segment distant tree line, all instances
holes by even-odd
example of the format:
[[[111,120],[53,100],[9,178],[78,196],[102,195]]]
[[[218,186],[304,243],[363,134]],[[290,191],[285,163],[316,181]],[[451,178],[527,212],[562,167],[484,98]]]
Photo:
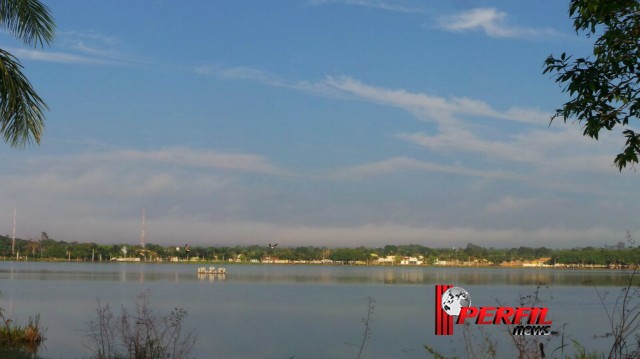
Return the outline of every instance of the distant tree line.
[[[627,247],[622,241],[615,245],[599,248],[591,247],[564,249],[552,249],[544,247],[489,248],[470,243],[461,248],[433,248],[417,244],[397,245],[386,245],[382,247],[348,247],[336,248],[307,246],[271,248],[265,245],[229,246],[210,247],[181,245],[175,246],[165,246],[149,243],[143,249],[140,245],[120,244],[105,244],[70,242],[53,240],[44,232],[39,240],[16,239],[15,251],[12,255],[12,239],[7,236],[0,236],[0,256],[7,258],[18,255],[33,260],[69,260],[78,261],[107,260],[120,257],[139,257],[146,260],[178,258],[182,260],[198,258],[205,261],[237,261],[242,262],[261,261],[267,258],[289,261],[318,261],[327,260],[344,263],[362,262],[371,263],[380,258],[394,258],[397,263],[405,257],[421,257],[426,264],[433,264],[437,261],[443,261],[463,263],[476,262],[498,265],[504,262],[529,261],[546,258],[546,264],[625,266],[640,263],[640,248],[633,245]]]

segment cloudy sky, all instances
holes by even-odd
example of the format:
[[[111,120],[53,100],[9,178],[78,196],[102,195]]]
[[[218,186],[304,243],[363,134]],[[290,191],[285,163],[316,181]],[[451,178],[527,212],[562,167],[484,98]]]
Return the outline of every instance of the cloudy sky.
[[[19,57],[29,78],[50,107],[43,144],[20,151],[0,143],[0,234],[12,233],[13,207],[17,207],[17,237],[38,239],[42,231],[57,240],[136,244],[140,239],[142,209],[147,209],[147,242],[168,245],[188,243],[208,246],[278,242],[283,246],[315,245],[340,246],[399,244],[458,247],[471,243],[494,247],[531,246],[565,247],[613,244],[625,240],[625,229],[637,234],[640,195],[636,188],[640,174],[629,169],[620,173],[612,164],[624,141],[618,129],[596,141],[582,137],[580,123],[549,122],[550,116],[567,98],[551,77],[542,74],[545,57],[564,52],[588,55],[591,41],[572,32],[567,1],[270,0],[177,2],[160,0],[143,2],[47,0],[58,26],[55,42],[44,50],[25,47],[5,33],[0,34],[0,47]]]

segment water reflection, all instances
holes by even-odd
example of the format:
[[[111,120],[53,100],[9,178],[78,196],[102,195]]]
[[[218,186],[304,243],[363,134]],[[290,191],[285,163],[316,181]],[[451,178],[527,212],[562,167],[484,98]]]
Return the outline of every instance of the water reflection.
[[[212,283],[218,281],[224,281],[226,278],[226,274],[219,274],[201,273],[197,273],[197,279],[207,281]]]
[[[0,279],[59,280],[68,281],[81,280],[131,282],[140,282],[169,281],[174,282],[199,280],[212,282],[224,280],[235,282],[301,283],[318,284],[375,284],[398,285],[449,283],[460,285],[542,285],[585,286],[624,286],[628,278],[628,273],[616,270],[577,270],[555,269],[513,268],[483,268],[381,267],[323,266],[305,265],[231,265],[226,275],[197,274],[197,265],[183,264],[133,264],[109,263],[105,264],[77,263],[46,263],[0,262]]]

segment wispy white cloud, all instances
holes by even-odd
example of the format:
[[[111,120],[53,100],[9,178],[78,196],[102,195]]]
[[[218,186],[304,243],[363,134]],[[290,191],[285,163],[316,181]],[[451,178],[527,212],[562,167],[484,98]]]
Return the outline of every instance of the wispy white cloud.
[[[210,150],[195,150],[184,147],[173,147],[152,151],[124,150],[111,153],[106,155],[109,159],[123,161],[149,161],[175,165],[208,168],[244,171],[273,175],[293,175],[293,173],[277,166],[269,162],[269,160],[262,156],[253,154],[245,154],[223,153]]]
[[[266,86],[281,87],[297,91],[306,92],[316,95],[334,97],[344,97],[345,94],[325,83],[321,82],[295,81],[283,78],[267,71],[247,66],[227,67],[222,67],[213,65],[203,65],[195,68],[194,71],[198,74],[205,76],[212,76],[223,79],[230,80],[239,80],[256,82]]]
[[[336,179],[361,179],[365,177],[377,176],[399,172],[410,171],[422,171],[435,172],[490,179],[523,179],[526,177],[502,171],[482,170],[471,169],[459,166],[444,165],[426,162],[404,157],[396,157],[390,159],[368,164],[354,166],[337,170],[330,173],[329,178]]]
[[[493,139],[484,139],[466,129],[450,130],[434,135],[430,135],[423,133],[399,133],[396,137],[407,142],[418,145],[430,150],[449,155],[464,154],[472,154],[483,160],[498,163],[514,163],[528,165],[529,172],[550,173],[599,173],[615,177],[616,173],[612,169],[612,156],[603,155],[601,151],[603,147],[615,152],[615,146],[610,138],[602,140],[598,148],[594,148],[592,141],[578,134],[571,128],[565,128],[560,130],[534,131],[507,136],[497,140]]]
[[[461,116],[487,117],[497,119],[543,126],[547,125],[551,115],[535,109],[517,108],[510,108],[504,111],[496,110],[484,101],[463,97],[456,97],[448,98],[421,93],[414,93],[401,89],[391,89],[369,85],[358,80],[347,76],[328,76],[322,80],[314,82],[306,81],[291,81],[266,71],[250,67],[237,67],[227,68],[216,66],[201,66],[194,69],[199,74],[234,80],[254,81],[268,86],[283,87],[294,90],[307,92],[317,95],[352,100],[362,100],[403,109],[412,113],[422,120],[434,121],[443,125],[448,125],[453,120]]]
[[[100,65],[113,64],[116,62],[102,58],[91,57],[69,53],[61,52],[53,52],[45,50],[36,50],[20,48],[7,48],[8,51],[18,58],[27,60],[59,63],[72,64],[96,64]]]
[[[146,165],[153,164],[171,165],[177,167],[188,168],[211,169],[237,171],[250,172],[269,175],[288,176],[295,175],[289,171],[271,163],[266,157],[254,154],[238,153],[227,153],[210,150],[199,150],[186,147],[170,147],[161,149],[148,151],[124,149],[110,149],[100,152],[92,152],[73,155],[72,158],[59,159],[59,156],[51,157],[46,156],[38,157],[34,161],[47,162],[53,161],[55,162],[81,164],[109,163],[122,165],[129,164],[142,164]]]
[[[210,75],[225,79],[236,80],[246,80],[258,82],[264,85],[280,87],[296,87],[295,84],[271,73],[255,68],[244,66],[225,68],[218,66],[203,65],[195,68],[195,72],[202,75]]]
[[[331,3],[336,3],[348,5],[375,8],[388,11],[420,14],[425,13],[424,9],[418,6],[413,6],[407,5],[407,1],[381,0],[312,0],[308,2],[313,5],[319,5]]]
[[[58,34],[59,38],[60,47],[68,51],[81,54],[85,56],[106,61],[110,63],[126,64],[147,63],[148,61],[130,54],[123,50],[124,46],[123,42],[118,38],[93,31],[66,31]]]
[[[129,54],[122,50],[122,45],[120,40],[114,37],[104,35],[91,31],[84,32],[74,31],[58,32],[56,40],[50,48],[39,50],[27,48],[9,48],[7,50],[19,58],[35,61],[39,61],[68,64],[91,65],[131,65],[150,64],[151,62],[143,58]]]
[[[227,183],[230,174],[243,172],[264,175],[291,176],[292,173],[273,164],[265,157],[253,154],[244,154],[222,153],[209,150],[195,150],[183,147],[174,147],[157,150],[145,151],[121,149],[98,152],[50,156],[37,156],[29,159],[29,168],[36,169],[32,172],[3,176],[3,183],[14,191],[20,192],[39,189],[43,191],[58,194],[70,194],[90,197],[103,196],[111,197],[146,196],[152,194],[163,196],[171,192],[176,192],[206,195],[218,190]]]
[[[0,174],[0,181],[4,184],[0,189],[0,202],[17,204],[25,218],[29,218],[30,228],[43,228],[48,231],[56,229],[71,236],[80,235],[73,240],[91,238],[89,225],[86,229],[76,218],[92,223],[98,228],[108,227],[107,223],[112,223],[113,228],[106,230],[104,239],[119,238],[116,222],[134,210],[146,205],[152,213],[168,215],[173,212],[176,217],[204,216],[210,219],[215,213],[218,220],[237,214],[252,212],[247,203],[254,203],[270,196],[268,185],[274,178],[293,178],[291,172],[273,164],[265,156],[243,153],[226,153],[209,150],[198,150],[182,147],[173,147],[146,151],[109,148],[96,152],[48,155],[32,155],[22,160],[12,158],[13,170]],[[265,184],[249,185],[251,181]]]
[[[474,208],[493,218],[508,214],[517,220],[561,205],[569,211],[581,205],[561,199],[542,199],[535,196],[535,188],[529,197],[501,192],[497,194],[484,193],[491,200],[485,205],[464,200],[467,206],[457,211],[455,220],[438,220],[435,224],[415,225],[400,218],[372,221],[370,216],[360,216],[356,213],[347,221],[318,223],[316,218],[302,224],[286,220],[297,212],[325,212],[350,206],[338,192],[328,190],[322,194],[323,201],[288,197],[288,192],[301,193],[309,187],[305,176],[281,176],[289,173],[262,156],[254,154],[232,154],[178,147],[147,151],[106,148],[102,152],[48,156],[31,156],[24,162],[17,159],[10,162],[21,163],[0,175],[0,198],[3,203],[18,203],[20,218],[29,218],[29,228],[19,225],[18,235],[27,238],[45,230],[56,239],[86,241],[135,243],[139,230],[139,210],[146,206],[148,215],[149,242],[170,245],[177,238],[188,239],[190,243],[208,245],[265,243],[277,238],[282,245],[380,245],[398,243],[424,243],[431,246],[460,246],[470,242],[503,247],[531,243],[538,245],[572,245],[599,244],[622,236],[614,230],[596,227],[554,227],[558,222],[543,223],[542,227],[500,229],[490,224],[470,221],[478,216]],[[468,169],[461,164],[441,165],[404,157],[395,157],[390,159],[336,170],[324,177],[317,176],[313,181],[359,181],[370,177],[400,174],[399,181],[405,176],[404,172],[417,172],[450,174],[458,178],[525,181],[522,174],[493,169]],[[431,203],[398,203],[399,208],[408,214],[430,210]],[[259,189],[280,179],[286,179],[286,189]],[[385,213],[393,203],[384,202],[382,207],[370,206],[373,214]],[[602,206],[626,206],[622,203],[594,204],[595,212]],[[248,182],[243,182],[244,174],[258,174]],[[470,188],[457,188],[465,197]],[[360,197],[355,208],[368,202]],[[283,216],[278,214],[284,209],[290,211]]]
[[[532,209],[543,210],[556,207],[556,208],[565,204],[567,200],[559,199],[552,199],[530,198],[519,197],[508,195],[486,205],[485,209],[487,213],[494,215],[499,215],[508,213],[513,214],[514,212],[531,211]]]
[[[448,31],[458,32],[480,30],[490,37],[503,38],[530,38],[544,36],[555,36],[560,35],[555,30],[547,28],[531,28],[512,25],[507,22],[508,13],[492,8],[475,8],[460,13],[448,16],[442,17],[438,20],[438,27]]]
[[[445,98],[424,93],[414,93],[401,89],[388,89],[369,85],[352,78],[345,76],[341,77],[327,77],[321,84],[323,89],[329,88],[361,99],[404,109],[414,114],[421,119],[434,121],[442,125],[446,125],[462,116],[486,117],[530,124],[547,125],[551,115],[532,109],[511,108],[505,111],[496,110],[484,101],[462,97]]]
[[[462,129],[458,131],[450,131],[434,135],[430,135],[423,133],[400,133],[396,137],[411,143],[416,144],[435,151],[450,153],[472,153],[496,160],[497,159],[504,161],[530,163],[539,163],[545,160],[556,147],[552,148],[543,148],[543,151],[537,151],[539,145],[534,143],[535,148],[526,146],[532,143],[526,137],[518,136],[512,136],[508,138],[496,141],[486,140],[480,138],[467,130]],[[550,143],[549,139],[558,135],[551,133],[547,135],[539,133],[538,139]]]
[[[534,229],[521,228],[517,225],[502,229],[470,224],[435,224],[411,225],[392,221],[343,225],[329,224],[289,224],[272,221],[267,222],[238,217],[227,220],[212,218],[180,204],[184,202],[193,208],[196,196],[204,197],[216,207],[223,206],[225,201],[220,198],[233,187],[228,183],[220,183],[215,191],[199,193],[203,188],[188,189],[193,183],[188,176],[172,178],[168,173],[150,181],[159,183],[156,193],[149,193],[154,197],[163,192],[170,199],[165,201],[155,199],[155,206],[147,207],[147,242],[171,246],[177,240],[195,245],[230,245],[267,243],[277,239],[281,246],[313,245],[318,246],[379,246],[389,244],[421,243],[433,247],[461,247],[469,243],[508,248],[534,243],[538,246],[560,247],[594,245],[611,242],[624,236],[623,229],[612,229],[598,226],[568,227],[549,225]],[[68,185],[82,187],[60,193],[56,192],[61,182],[52,182],[50,177],[38,183],[31,182],[32,178],[27,178],[24,191],[33,197],[18,203],[18,236],[24,238],[36,237],[44,230],[56,240],[77,241],[94,241],[100,243],[135,243],[139,240],[140,226],[140,211],[145,202],[142,195],[136,195],[126,171],[119,171],[110,176],[106,172],[92,174],[93,179],[84,184],[82,178]],[[506,197],[487,205],[486,211],[498,216],[508,213],[522,213],[526,216],[532,208],[544,209],[548,205],[564,204],[558,201],[547,203],[536,199]],[[105,195],[104,185],[124,192],[119,196],[115,190],[110,194],[114,201],[107,201],[105,197],[90,194],[89,190]],[[11,218],[12,206],[0,207],[0,218]],[[2,175],[3,187],[16,185],[4,181],[9,175]],[[0,189],[0,197],[6,200],[5,191]],[[0,230],[8,230],[8,225],[2,225]],[[66,176],[63,180],[73,180],[73,176]],[[50,186],[47,191],[38,186]],[[176,182],[168,188],[165,183]],[[96,181],[105,175],[102,183]],[[466,213],[458,213],[463,219]],[[261,202],[253,205],[267,205]]]
[[[420,133],[396,133],[396,138],[445,154],[471,154],[490,162],[503,161],[530,165],[530,171],[552,172],[556,171],[565,173],[569,171],[611,173],[611,158],[602,155],[602,147],[608,148],[615,154],[616,146],[607,134],[603,134],[597,149],[592,146],[592,140],[579,135],[570,127],[548,128],[551,114],[532,108],[511,107],[502,111],[481,100],[465,97],[441,97],[422,92],[410,92],[403,89],[392,89],[370,85],[348,76],[329,76],[319,81],[291,81],[261,70],[248,67],[225,68],[215,67],[204,67],[199,69],[200,74],[213,75],[227,79],[254,81],[269,86],[281,87],[344,100],[372,102],[379,105],[396,107],[413,115],[416,119],[436,124],[437,132],[433,134]],[[399,157],[392,160],[383,160],[374,165],[367,164],[349,170],[337,171],[331,175],[337,177],[362,176],[366,173],[377,175],[384,172],[403,171],[420,168],[435,171],[452,171],[453,169],[413,162],[409,159]],[[509,132],[498,126],[500,122],[526,125],[517,132]],[[481,173],[469,170],[466,175],[486,177],[495,176],[495,172]],[[462,163],[455,171],[459,171],[466,165]]]
[[[58,201],[68,203],[63,197],[70,196],[77,199],[82,198],[81,202],[93,199],[102,200],[104,206],[106,201],[123,200],[127,203],[151,196],[158,196],[162,198],[173,197],[176,192],[184,196],[209,195],[224,188],[228,181],[223,175],[194,173],[172,169],[145,168],[141,165],[137,167],[118,165],[114,163],[103,163],[85,167],[77,163],[73,166],[63,165],[56,167],[47,167],[41,166],[42,170],[36,174],[23,173],[19,176],[3,176],[3,180],[7,187],[17,191],[31,192],[35,196],[53,197]]]
[[[76,47],[78,44],[89,43],[93,45],[91,47],[106,49],[107,48],[114,48],[121,45],[122,41],[116,37],[107,35],[90,30],[86,31],[63,31],[57,33],[58,39],[57,41],[61,41],[68,47]]]
[[[515,152],[512,151],[516,145],[512,143],[496,141],[489,141],[480,139],[469,131],[464,130],[447,132],[434,135],[430,135],[423,133],[400,133],[396,137],[411,143],[416,144],[434,151],[454,153],[473,153],[492,158],[500,158],[504,160],[528,162],[539,159],[539,153]],[[537,158],[530,158],[534,156]]]

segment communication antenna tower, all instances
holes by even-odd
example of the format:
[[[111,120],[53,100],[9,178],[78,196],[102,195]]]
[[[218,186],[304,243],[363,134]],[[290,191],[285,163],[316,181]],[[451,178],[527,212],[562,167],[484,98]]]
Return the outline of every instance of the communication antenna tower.
[[[145,234],[146,220],[146,211],[144,208],[142,211],[142,216],[141,235],[141,246],[144,250],[145,247],[146,233]]]
[[[13,226],[12,237],[12,246],[11,253],[12,255],[15,254],[15,243],[16,225],[16,212],[17,214],[16,206],[14,206]]]

